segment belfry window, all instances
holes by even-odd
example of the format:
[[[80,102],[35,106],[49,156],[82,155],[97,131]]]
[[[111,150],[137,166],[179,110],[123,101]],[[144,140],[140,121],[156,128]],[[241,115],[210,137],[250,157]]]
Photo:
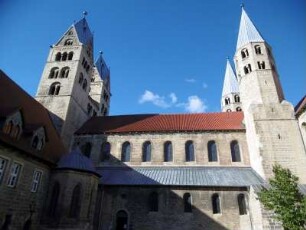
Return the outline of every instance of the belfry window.
[[[61,59],[61,54],[62,53],[58,52],[55,57],[55,61],[60,61]]]
[[[247,213],[247,208],[245,196],[244,194],[239,194],[237,197],[238,204],[239,210],[239,214],[242,215],[246,215]]]
[[[255,53],[258,54],[262,54],[261,49],[262,48],[258,45],[255,45],[254,47],[255,49]]]
[[[78,80],[79,84],[81,84],[83,83],[84,76],[83,78],[83,73],[80,73],[79,76],[79,82]]]
[[[258,68],[261,69],[265,69],[265,62],[264,61],[260,62],[258,60],[257,65],[258,63]]]
[[[194,146],[192,141],[187,141],[185,144],[185,153],[186,161],[188,162],[193,161],[195,160],[194,155]]]
[[[55,67],[51,69],[49,76],[50,79],[57,78],[59,73],[59,68],[57,67]]]
[[[244,67],[244,73],[247,74],[253,71],[252,70],[252,69],[250,64],[249,64],[245,66]]]
[[[87,89],[87,81],[88,80],[84,79],[82,87],[86,92]]]
[[[230,98],[226,97],[225,100],[225,105],[231,104],[230,103]]]
[[[207,145],[208,151],[208,161],[210,162],[214,162],[218,161],[217,151],[217,147],[215,141],[209,141]]]
[[[232,162],[241,162],[240,149],[239,145],[237,141],[232,141],[230,145],[231,151]]]
[[[221,213],[220,197],[218,197],[220,196],[216,193],[212,195],[212,208],[213,214],[217,214]]]
[[[73,52],[69,52],[68,56],[68,60],[72,60],[73,56]]]
[[[124,142],[122,146],[121,159],[122,162],[129,162],[130,160],[130,153],[131,149],[130,144],[129,142]]]
[[[64,52],[62,56],[62,61],[66,61],[67,59],[67,52]]]
[[[151,160],[151,143],[150,141],[146,141],[143,145],[142,150],[142,158],[143,162],[150,162]]]
[[[65,45],[72,45],[73,44],[73,40],[71,39],[67,39],[64,44]]]
[[[241,57],[244,58],[248,57],[249,55],[248,50],[247,49],[243,49],[242,51],[241,49]]]
[[[242,111],[241,107],[237,107],[236,110],[237,111]]]
[[[152,212],[158,212],[158,203],[159,205],[158,193],[156,192],[152,192],[149,196],[149,211]]]
[[[173,160],[173,156],[172,143],[169,141],[168,141],[164,143],[164,162],[172,162]]]
[[[50,87],[49,91],[49,95],[58,95],[60,90],[61,85],[60,84],[59,82],[57,82],[53,83]]]
[[[235,102],[239,103],[240,101],[240,97],[236,94],[234,97]]]
[[[68,78],[69,72],[69,67],[65,67],[63,68],[62,68],[60,76],[62,78]]]
[[[190,193],[185,193],[183,197],[184,203],[184,212],[192,212],[192,198]]]

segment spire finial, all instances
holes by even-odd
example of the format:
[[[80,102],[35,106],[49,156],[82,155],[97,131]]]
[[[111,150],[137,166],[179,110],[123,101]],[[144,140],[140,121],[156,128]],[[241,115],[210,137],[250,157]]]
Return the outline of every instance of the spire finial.
[[[229,62],[229,56],[228,56],[226,58]]]
[[[244,4],[243,1],[240,5],[241,8],[244,9]]]
[[[103,55],[103,51],[99,51],[100,55],[102,56]]]
[[[88,14],[88,12],[87,11],[83,11],[83,17],[85,18]]]

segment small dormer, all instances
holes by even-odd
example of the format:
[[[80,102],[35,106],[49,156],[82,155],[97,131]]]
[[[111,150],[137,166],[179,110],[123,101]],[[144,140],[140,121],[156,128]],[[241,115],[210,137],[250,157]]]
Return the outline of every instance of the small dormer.
[[[46,134],[45,129],[42,125],[35,130],[33,132],[31,140],[31,147],[34,149],[39,151],[42,150],[45,145],[46,141]]]
[[[2,132],[8,135],[12,138],[17,139],[19,139],[22,133],[23,127],[23,123],[24,125],[22,114],[20,110],[19,109],[17,110],[12,110],[5,115],[4,116],[3,122],[2,125]]]

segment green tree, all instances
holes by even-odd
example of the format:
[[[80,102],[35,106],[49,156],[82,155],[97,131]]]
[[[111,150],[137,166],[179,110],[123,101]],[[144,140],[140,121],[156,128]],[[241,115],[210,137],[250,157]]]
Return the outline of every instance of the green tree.
[[[274,165],[273,168],[274,178],[269,180],[270,185],[266,188],[261,191],[258,196],[260,201],[264,206],[268,210],[272,210],[275,214],[274,218],[282,223],[284,229],[293,230],[297,230],[306,229],[306,196],[304,196],[299,192],[298,185],[298,177],[292,174],[290,170],[282,168],[280,165]]]

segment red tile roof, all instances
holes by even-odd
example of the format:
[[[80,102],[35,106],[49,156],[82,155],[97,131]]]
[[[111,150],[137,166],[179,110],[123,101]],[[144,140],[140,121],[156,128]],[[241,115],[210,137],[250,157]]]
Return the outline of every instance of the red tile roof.
[[[52,123],[48,110],[43,107],[42,105],[29,95],[6,75],[5,73],[0,70],[0,119],[3,121],[6,117],[19,110],[21,112],[23,120],[23,133],[19,139],[17,140],[4,133],[0,129],[0,143],[4,143],[20,150],[37,158],[51,162],[56,162],[59,158],[59,157],[67,152],[55,128]],[[46,143],[41,151],[34,150],[31,146],[31,137],[27,135],[39,127],[44,127],[46,132]]]
[[[306,94],[298,103],[295,107],[295,113],[297,117],[306,110]]]
[[[147,132],[174,132],[197,131],[212,131],[216,130],[220,131],[241,130],[245,130],[243,123],[242,125],[243,116],[243,112],[226,112],[222,113],[213,113],[191,114],[175,114],[161,115],[157,114],[135,115],[108,116],[102,117],[93,117],[82,126],[75,134],[92,134],[115,133]]]

